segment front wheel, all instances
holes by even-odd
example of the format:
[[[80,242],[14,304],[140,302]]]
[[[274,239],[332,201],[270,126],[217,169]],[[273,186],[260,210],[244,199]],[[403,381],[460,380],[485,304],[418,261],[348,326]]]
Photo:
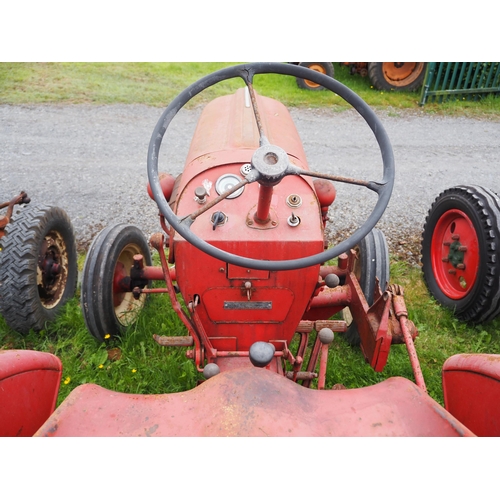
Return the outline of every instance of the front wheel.
[[[305,67],[316,71],[320,73],[324,74],[333,78],[334,76],[334,68],[332,62],[300,62],[299,66]],[[308,90],[324,90],[324,87],[310,80],[298,78],[296,78],[297,84],[300,88]]]
[[[489,189],[477,186],[457,186],[441,193],[433,203],[427,216],[422,236],[422,262],[424,278],[430,293],[440,304],[452,310],[459,319],[475,323],[480,323],[492,320],[500,313],[500,261],[497,256],[500,245],[500,198]]]
[[[373,305],[375,289],[378,283],[382,291],[386,290],[389,281],[390,269],[390,264],[388,246],[383,232],[375,227],[354,249],[356,256],[353,272],[358,281],[369,306]],[[343,310],[343,316],[348,326],[345,336],[348,343],[352,345],[360,345],[360,339],[359,331],[348,307]]]
[[[150,266],[152,262],[151,255],[147,242],[143,234],[137,227],[125,224],[117,224],[103,229],[97,236],[92,243],[86,258],[83,271],[81,293],[81,300],[82,310],[86,325],[90,333],[98,340],[103,342],[107,333],[113,338],[124,332],[126,328],[134,323],[144,306],[146,295],[141,294],[139,299],[135,299],[132,292],[124,292],[120,286],[120,282],[130,276],[130,271],[134,262],[134,255],[141,254],[144,259],[144,265]]]
[[[43,329],[46,323],[54,320],[64,305],[75,293],[78,275],[76,246],[73,227],[65,211],[59,208],[41,205],[28,205],[19,209],[12,217],[5,230],[5,235],[0,241],[0,312],[4,317],[7,324],[14,330],[26,335],[32,329],[38,331]]]

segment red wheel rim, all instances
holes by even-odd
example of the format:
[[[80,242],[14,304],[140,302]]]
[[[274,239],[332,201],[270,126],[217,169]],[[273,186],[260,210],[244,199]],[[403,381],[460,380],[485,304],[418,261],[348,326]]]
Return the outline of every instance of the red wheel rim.
[[[466,214],[460,210],[452,209],[442,215],[436,224],[431,243],[431,262],[437,284],[441,291],[448,297],[454,300],[463,299],[471,290],[475,283],[479,266],[479,244],[476,231],[472,222]]]

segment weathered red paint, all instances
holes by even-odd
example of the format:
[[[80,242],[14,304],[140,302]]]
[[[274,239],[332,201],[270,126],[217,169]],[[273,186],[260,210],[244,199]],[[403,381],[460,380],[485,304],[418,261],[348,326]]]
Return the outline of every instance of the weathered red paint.
[[[445,408],[471,430],[479,436],[500,437],[500,355],[494,354],[458,354],[451,357],[445,362],[442,373]]]
[[[175,182],[175,178],[170,174],[163,172],[159,174],[159,179],[161,188],[164,195],[167,200],[169,200],[171,196],[174,189]],[[147,187],[147,192],[151,199],[154,199],[151,188],[150,184],[148,182]]]
[[[36,430],[40,427],[55,409],[62,370],[61,362],[57,357],[49,353],[26,350],[0,350],[0,436],[6,437],[23,436],[32,436]]]
[[[303,387],[270,370],[245,366],[219,373],[194,389],[183,393],[159,395],[139,395],[116,393],[91,384],[83,385],[74,390],[66,400],[37,432],[37,436],[301,436],[473,436],[472,432],[453,417],[423,391],[407,379],[395,377],[373,386],[360,389],[314,391]]]

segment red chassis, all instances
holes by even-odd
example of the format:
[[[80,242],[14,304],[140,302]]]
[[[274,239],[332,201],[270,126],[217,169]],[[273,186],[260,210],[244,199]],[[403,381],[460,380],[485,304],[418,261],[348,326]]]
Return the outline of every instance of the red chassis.
[[[194,389],[180,394],[151,395],[119,394],[88,383],[77,388],[35,434],[41,436],[78,435],[271,436],[474,435],[471,431],[427,395],[413,342],[417,332],[407,313],[401,288],[384,282],[388,277],[376,272],[361,286],[360,252],[353,249],[365,238],[373,237],[373,229],[388,202],[394,179],[393,152],[380,122],[364,103],[333,79],[302,67],[264,63],[234,67],[208,76],[187,89],[166,110],[153,133],[148,156],[149,191],[160,209],[160,220],[164,233],[153,234],[149,243],[159,252],[161,267],[152,267],[148,251],[137,238],[127,243],[119,226],[102,232],[88,254],[82,284],[83,313],[91,334],[102,341],[106,332],[119,333],[121,315],[130,314],[148,293],[169,293],[173,307],[188,330],[185,336],[154,336],[161,345],[189,347],[187,354],[207,380]],[[379,142],[384,162],[384,178],[379,182],[369,182],[310,171],[298,133],[286,108],[277,101],[256,95],[252,83],[253,73],[279,72],[312,80],[344,97],[364,116]],[[360,389],[325,390],[328,348],[336,332],[346,332],[347,321],[329,318],[348,307],[354,320],[355,334],[367,361],[376,371],[383,371],[392,343],[406,343],[417,384],[398,377],[373,386]],[[244,79],[247,88],[208,104],[200,117],[182,175],[175,179],[158,173],[159,146],[170,121],[190,97],[213,83],[237,76]],[[380,199],[368,221],[350,238],[333,249],[325,249],[325,230],[328,208],[336,197],[332,181],[361,185],[376,192]],[[115,325],[101,312],[107,303],[112,308]],[[149,280],[165,280],[166,288],[150,289]],[[292,340],[298,335],[297,349],[291,353]],[[319,392],[308,389],[315,379]],[[114,253],[105,254],[106,249],[119,246]],[[327,263],[337,257],[335,266]]]

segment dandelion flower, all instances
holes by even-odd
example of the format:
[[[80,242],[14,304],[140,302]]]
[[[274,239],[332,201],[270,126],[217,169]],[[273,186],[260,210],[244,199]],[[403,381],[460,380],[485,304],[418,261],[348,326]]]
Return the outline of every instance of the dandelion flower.
[[[137,368],[136,370],[135,368],[131,370],[133,372],[131,373],[136,373],[137,372]]]
[[[105,339],[109,339],[111,337],[109,333],[105,335],[104,338]]]
[[[70,383],[71,379],[69,376],[67,376],[64,381],[65,386],[66,385]]]
[[[104,368],[104,366],[105,365],[101,364],[97,367],[100,369]]]

